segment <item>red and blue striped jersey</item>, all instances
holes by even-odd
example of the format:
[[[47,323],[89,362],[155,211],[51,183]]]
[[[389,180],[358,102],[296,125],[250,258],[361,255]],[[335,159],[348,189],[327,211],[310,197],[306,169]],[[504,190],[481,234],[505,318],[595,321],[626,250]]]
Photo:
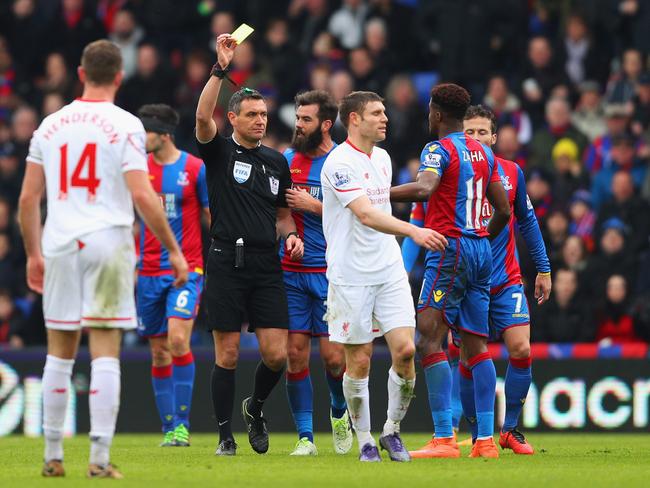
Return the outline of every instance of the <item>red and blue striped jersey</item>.
[[[147,163],[151,182],[154,189],[159,195],[167,216],[169,224],[192,272],[203,273],[202,231],[200,222],[202,209],[208,207],[208,194],[204,163],[198,158],[181,150],[180,158],[172,164],[162,165],[155,162],[152,154],[149,154]],[[167,250],[141,220],[139,273],[143,275],[158,275],[172,273]]]
[[[297,272],[325,272],[327,268],[325,256],[326,246],[322,223],[322,217],[313,213],[292,211],[297,230],[304,243],[304,255],[300,261],[291,261],[288,256],[284,256],[284,245],[280,249],[280,254],[283,270]],[[329,153],[313,159],[302,153],[297,152],[290,147],[283,153],[289,164],[292,181],[292,187],[306,190],[315,198],[322,201],[323,197],[320,176],[323,165]]]
[[[487,186],[492,182],[500,182],[492,150],[471,138],[467,137],[461,132],[456,132],[425,146],[421,154],[421,165],[419,171],[430,171],[440,176],[440,183],[429,199],[425,219],[425,226],[437,231],[447,237],[457,238],[462,236],[476,238],[488,237],[487,228],[482,217],[484,205],[488,205],[486,197]]]
[[[511,210],[511,215],[509,223],[491,243],[493,262],[493,267],[491,279],[491,293],[495,294],[505,287],[521,283],[521,273],[515,237],[515,231],[517,227],[522,235],[538,272],[550,272],[550,266],[544,243],[534,209],[526,192],[526,185],[523,171],[515,162],[496,157],[497,170],[507,194]],[[484,223],[486,226],[492,213],[492,207],[488,205],[487,212],[484,216]]]

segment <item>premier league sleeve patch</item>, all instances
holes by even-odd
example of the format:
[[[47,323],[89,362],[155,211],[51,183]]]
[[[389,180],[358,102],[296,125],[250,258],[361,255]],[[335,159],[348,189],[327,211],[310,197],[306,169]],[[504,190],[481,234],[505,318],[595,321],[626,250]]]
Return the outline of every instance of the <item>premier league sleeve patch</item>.
[[[235,161],[233,168],[233,176],[236,182],[242,184],[246,182],[249,178],[251,173],[252,164],[239,161]]]
[[[436,153],[427,153],[422,163],[426,167],[438,169],[441,167],[441,161],[442,157],[440,154]]]
[[[273,195],[278,195],[279,187],[279,179],[278,179],[273,176],[269,176],[269,179],[270,189]]]

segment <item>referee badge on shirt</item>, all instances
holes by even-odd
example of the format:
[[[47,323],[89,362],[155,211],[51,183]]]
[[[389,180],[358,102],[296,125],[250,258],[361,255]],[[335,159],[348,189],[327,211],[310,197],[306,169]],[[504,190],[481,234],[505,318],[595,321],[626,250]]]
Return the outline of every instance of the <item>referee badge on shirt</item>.
[[[269,182],[271,191],[274,195],[278,195],[279,187],[279,180],[273,176],[269,176]]]
[[[237,182],[241,184],[246,182],[249,178],[251,173],[252,166],[251,164],[239,161],[235,161],[233,169],[233,174],[234,178]]]

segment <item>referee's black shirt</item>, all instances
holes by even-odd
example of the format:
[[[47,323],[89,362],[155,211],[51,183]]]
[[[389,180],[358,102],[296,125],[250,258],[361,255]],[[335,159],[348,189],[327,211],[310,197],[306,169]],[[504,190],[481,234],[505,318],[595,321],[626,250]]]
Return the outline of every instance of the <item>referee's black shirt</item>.
[[[288,163],[282,154],[264,145],[248,149],[236,143],[232,137],[226,138],[217,133],[212,141],[204,144],[197,140],[198,149],[205,165],[211,217],[211,225],[210,234],[213,239],[234,244],[237,239],[243,238],[245,247],[273,249],[276,244],[276,225],[277,207],[287,207],[285,195],[287,189],[291,187],[291,178]]]

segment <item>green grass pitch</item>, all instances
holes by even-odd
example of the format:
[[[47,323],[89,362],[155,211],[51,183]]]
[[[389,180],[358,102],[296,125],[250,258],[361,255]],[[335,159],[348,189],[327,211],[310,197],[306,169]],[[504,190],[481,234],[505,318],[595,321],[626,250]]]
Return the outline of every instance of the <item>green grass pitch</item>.
[[[384,455],[384,462],[376,464],[360,464],[356,458],[356,442],[352,452],[345,456],[334,455],[330,435],[325,433],[315,436],[320,456],[309,458],[288,457],[296,439],[295,435],[272,433],[270,452],[262,457],[252,451],[244,434],[238,434],[239,451],[235,458],[218,458],[214,455],[216,435],[194,434],[191,448],[158,448],[162,436],[146,434],[135,435],[119,434],[114,441],[112,455],[113,461],[125,475],[125,480],[88,480],[84,478],[88,452],[88,438],[81,435],[65,441],[67,476],[62,479],[43,479],[40,475],[42,452],[42,440],[16,436],[0,438],[0,487],[60,486],[64,487],[116,484],[121,487],[252,487],[325,487],[329,488],[350,487],[376,488],[385,486],[403,488],[422,487],[518,487],[522,488],[583,487],[650,487],[650,434],[530,434],[530,440],[538,452],[533,456],[516,456],[510,452],[503,452],[499,460],[467,459],[469,448],[464,447],[462,459],[432,460],[416,460],[407,464],[392,463]],[[417,448],[427,440],[427,434],[408,434],[403,437],[408,447]]]

